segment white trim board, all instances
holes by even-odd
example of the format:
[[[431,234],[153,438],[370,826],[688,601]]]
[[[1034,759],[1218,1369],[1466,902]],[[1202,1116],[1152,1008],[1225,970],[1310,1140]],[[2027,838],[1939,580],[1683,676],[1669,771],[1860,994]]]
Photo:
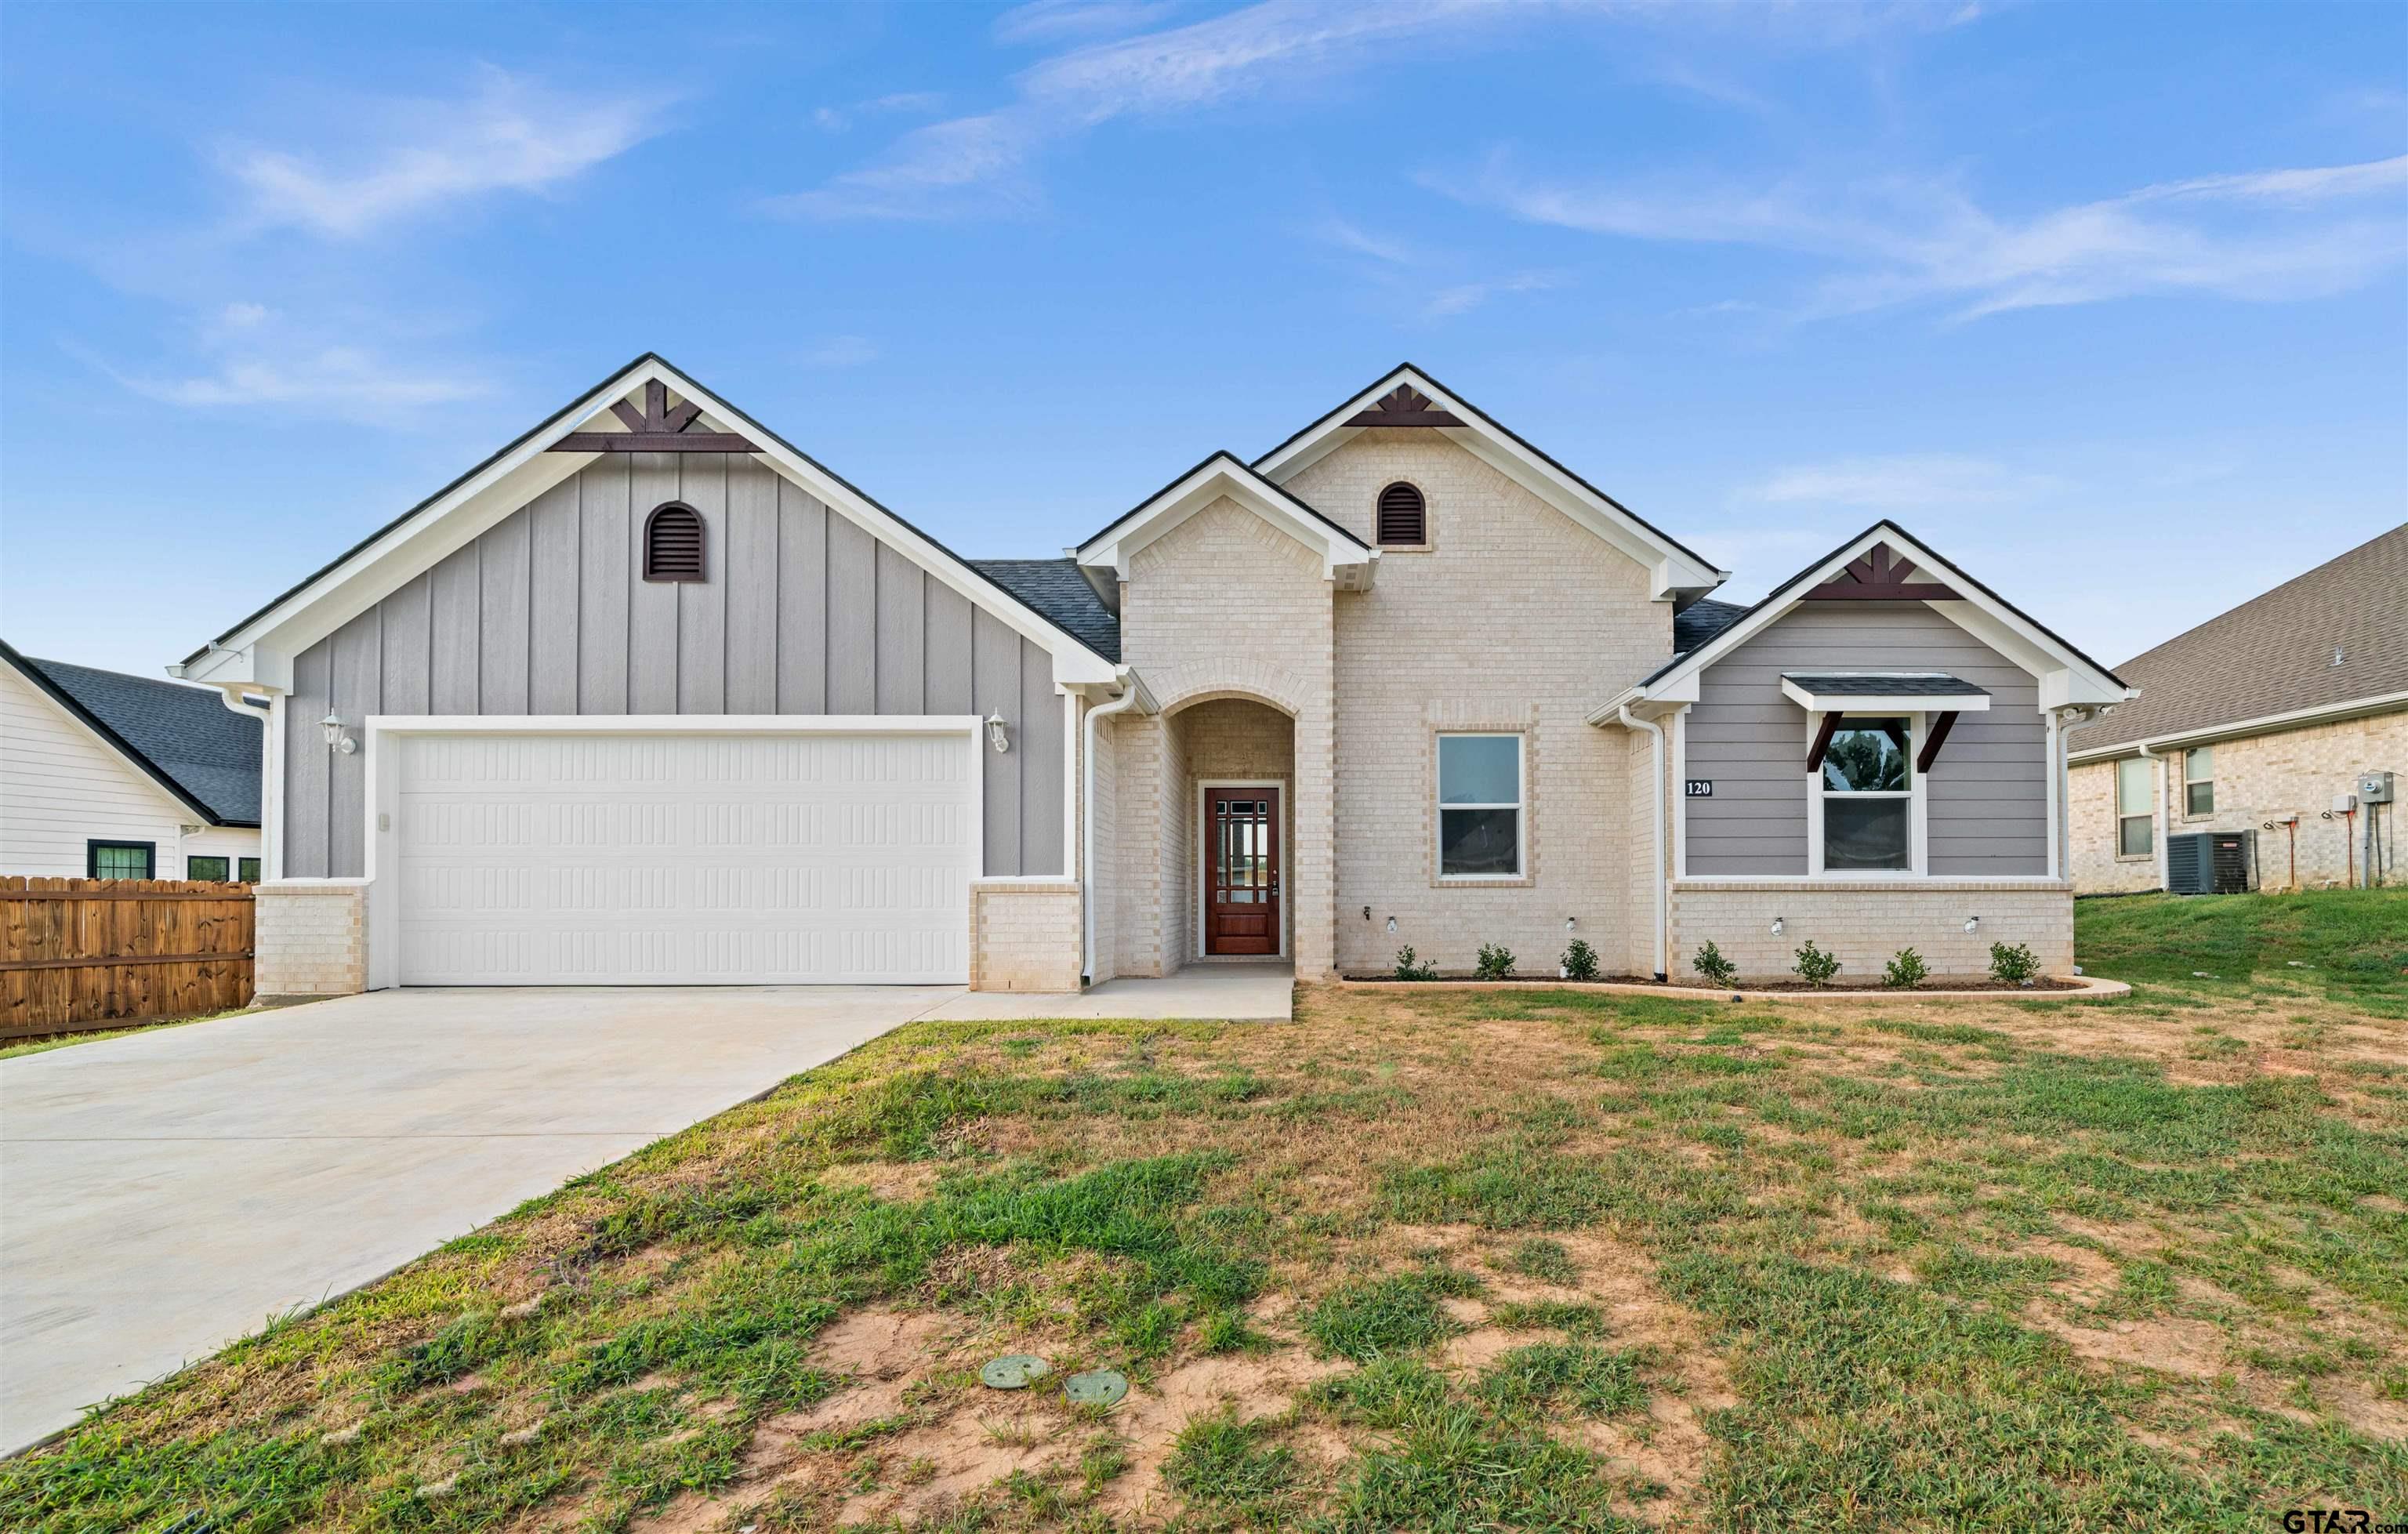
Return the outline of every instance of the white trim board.
[[[713,396],[656,356],[647,355],[555,416],[556,429],[538,431],[502,452],[449,490],[170,672],[186,680],[224,687],[239,685],[290,691],[292,658],[603,454],[550,452],[550,444],[573,432],[592,428],[618,430],[610,406],[647,383],[659,381],[681,401],[701,405],[700,427],[740,434],[756,443],[754,457],[1050,653],[1057,683],[1110,683],[1115,667],[1069,634],[973,570],[960,559],[779,439],[775,434]]]
[[[1324,577],[1341,590],[1366,590],[1372,585],[1379,552],[1299,503],[1229,453],[1218,452],[1072,552],[1082,571],[1110,572],[1116,582],[1128,581],[1133,556],[1225,496],[1321,556]]]

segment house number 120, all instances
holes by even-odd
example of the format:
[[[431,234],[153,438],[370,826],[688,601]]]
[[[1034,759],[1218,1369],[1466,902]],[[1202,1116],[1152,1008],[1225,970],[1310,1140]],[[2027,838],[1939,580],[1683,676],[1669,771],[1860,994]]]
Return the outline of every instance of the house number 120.
[[[1691,779],[1685,781],[1685,797],[1711,797],[1713,794],[1713,781]]]

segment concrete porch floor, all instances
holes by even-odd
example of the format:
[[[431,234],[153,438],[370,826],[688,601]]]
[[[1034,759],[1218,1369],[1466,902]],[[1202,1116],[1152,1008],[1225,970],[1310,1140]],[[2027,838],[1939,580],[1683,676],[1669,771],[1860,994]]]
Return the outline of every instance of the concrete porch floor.
[[[1167,977],[1117,979],[1092,986],[1084,994],[981,992],[965,993],[922,1014],[924,1020],[949,1021],[1076,1018],[1287,1021],[1292,1018],[1294,967],[1290,962],[1217,962],[1190,965]]]

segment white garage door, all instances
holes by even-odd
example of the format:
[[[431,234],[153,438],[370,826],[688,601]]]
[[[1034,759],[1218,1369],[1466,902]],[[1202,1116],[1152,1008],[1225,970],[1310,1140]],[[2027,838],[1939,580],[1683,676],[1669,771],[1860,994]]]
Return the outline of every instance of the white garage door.
[[[398,862],[400,979],[404,984],[965,983],[968,885],[979,864],[976,758],[966,734],[438,734],[401,736],[394,842]]]

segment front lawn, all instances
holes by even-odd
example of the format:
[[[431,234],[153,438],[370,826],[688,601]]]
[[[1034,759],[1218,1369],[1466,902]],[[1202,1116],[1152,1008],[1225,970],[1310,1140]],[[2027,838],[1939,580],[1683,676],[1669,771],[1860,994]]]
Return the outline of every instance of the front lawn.
[[[2140,985],[2128,1000],[1714,1004],[1576,991],[1301,992],[1296,1025],[917,1025],[527,1207],[382,1282],[151,1388],[0,1472],[0,1526],[13,1530],[539,1529],[804,1530],[844,1521],[968,1529],[2268,1529],[2293,1507],[2408,1508],[2408,896],[2343,893],[2281,900],[2084,902],[2085,967]],[[1136,1384],[1111,1411],[1069,1408],[1053,1383],[1100,1365]],[[1025,1392],[984,1389],[977,1366],[1006,1352],[1039,1355],[1054,1373]]]

